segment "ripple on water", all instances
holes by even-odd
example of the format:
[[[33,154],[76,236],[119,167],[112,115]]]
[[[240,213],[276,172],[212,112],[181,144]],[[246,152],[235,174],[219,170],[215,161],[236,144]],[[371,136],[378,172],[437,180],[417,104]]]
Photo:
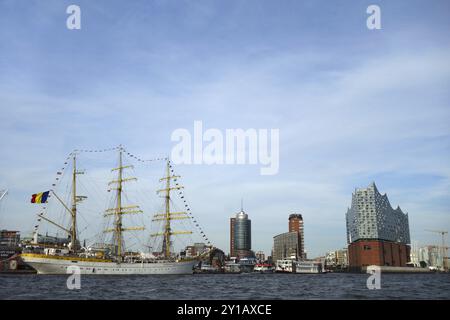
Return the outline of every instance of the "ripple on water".
[[[386,274],[381,277],[381,290],[369,290],[366,286],[367,274],[343,274],[333,273],[319,275],[279,274],[241,274],[165,276],[85,276],[81,278],[81,290],[68,290],[66,286],[67,276],[21,275],[0,275],[0,299],[186,299],[190,300],[195,299],[450,299],[450,274]]]

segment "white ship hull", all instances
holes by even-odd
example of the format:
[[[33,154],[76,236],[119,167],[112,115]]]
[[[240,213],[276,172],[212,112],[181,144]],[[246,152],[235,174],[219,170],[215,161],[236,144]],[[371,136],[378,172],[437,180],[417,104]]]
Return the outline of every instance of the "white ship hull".
[[[127,275],[178,274],[193,274],[193,266],[197,263],[196,261],[166,262],[125,263],[108,262],[92,259],[83,259],[73,258],[73,260],[65,258],[58,258],[42,255],[28,255],[24,254],[21,259],[36,270],[38,274],[67,274],[67,268],[75,266],[79,268],[81,274],[104,275]]]

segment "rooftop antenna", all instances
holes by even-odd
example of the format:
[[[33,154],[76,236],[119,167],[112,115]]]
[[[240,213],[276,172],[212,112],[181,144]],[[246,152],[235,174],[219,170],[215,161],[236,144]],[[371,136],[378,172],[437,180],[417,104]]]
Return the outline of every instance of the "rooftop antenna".
[[[243,212],[243,198],[241,198],[241,212]]]

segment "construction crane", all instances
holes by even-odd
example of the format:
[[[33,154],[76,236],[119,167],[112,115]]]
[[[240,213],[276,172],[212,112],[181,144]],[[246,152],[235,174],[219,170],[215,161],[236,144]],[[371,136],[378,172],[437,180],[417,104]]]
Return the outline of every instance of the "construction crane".
[[[437,233],[441,234],[442,240],[442,247],[441,245],[442,251],[443,267],[445,271],[448,271],[448,267],[447,262],[448,262],[448,258],[446,253],[448,248],[445,244],[445,235],[448,234],[448,231],[436,230],[424,230],[430,232]]]
[[[8,190],[6,189],[4,190],[0,190],[0,201],[5,197],[8,192]]]
[[[0,216],[2,212],[1,213],[2,209],[2,199],[4,199],[8,192],[8,189],[3,189],[5,190],[0,190]],[[1,219],[1,215],[0,217]]]

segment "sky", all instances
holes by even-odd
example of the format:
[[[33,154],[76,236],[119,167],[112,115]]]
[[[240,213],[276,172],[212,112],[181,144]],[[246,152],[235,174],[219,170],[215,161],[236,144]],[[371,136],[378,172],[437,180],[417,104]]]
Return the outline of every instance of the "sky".
[[[439,235],[424,230],[450,230],[450,55],[448,1],[320,1],[192,0],[166,1],[0,0],[0,188],[8,188],[9,194],[0,208],[0,227],[30,232],[35,224],[38,207],[29,203],[30,195],[48,189],[68,154],[75,149],[102,149],[121,145],[144,160],[168,155],[175,145],[170,136],[178,127],[193,131],[194,121],[202,121],[204,129],[280,129],[280,168],[276,175],[260,175],[260,165],[177,165],[176,172],[182,175],[189,205],[213,244],[229,252],[229,218],[238,212],[243,198],[245,210],[252,222],[252,250],[270,253],[274,236],[287,231],[289,213],[302,213],[305,226],[305,247],[309,256],[314,257],[346,246],[345,213],[351,202],[352,192],[375,181],[380,192],[387,194],[392,205],[408,212],[412,241],[421,245],[439,243]],[[91,166],[92,178],[100,194],[106,190],[102,174],[113,166],[106,160],[116,156],[109,154],[96,159],[79,157],[82,164]],[[81,30],[68,30],[66,7],[76,3],[81,9]],[[376,3],[381,9],[381,30],[368,30],[366,7]],[[162,173],[163,165],[150,165],[144,190],[157,189],[157,172]],[[96,203],[82,205],[97,215]]]

